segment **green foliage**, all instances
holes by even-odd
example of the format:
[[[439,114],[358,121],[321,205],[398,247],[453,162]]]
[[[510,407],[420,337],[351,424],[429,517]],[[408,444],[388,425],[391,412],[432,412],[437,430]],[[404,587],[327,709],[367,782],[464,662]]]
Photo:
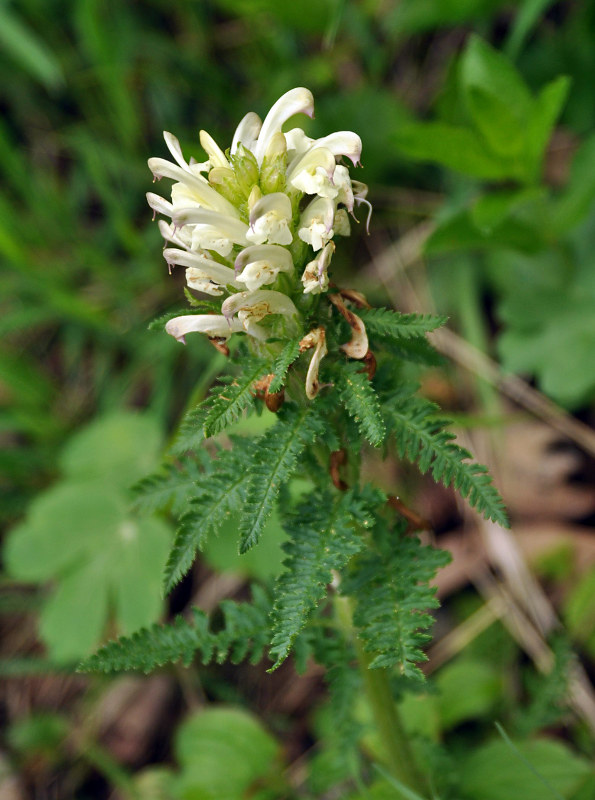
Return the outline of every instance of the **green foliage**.
[[[275,501],[283,485],[287,483],[297,469],[299,456],[307,446],[312,444],[321,432],[321,421],[317,414],[317,405],[311,405],[301,409],[284,406],[279,413],[276,425],[263,434],[254,444],[251,460],[244,466],[248,478],[245,497],[240,524],[240,552],[244,553],[257,543],[265,523],[271,512]]]
[[[196,656],[206,665],[213,660],[223,661],[229,657],[235,664],[249,656],[253,664],[261,660],[268,637],[268,615],[270,611],[270,601],[265,592],[257,587],[253,587],[253,603],[235,603],[231,601],[222,601],[220,608],[225,622],[214,631],[206,614],[199,609],[194,608],[189,619],[179,616],[169,625],[156,625],[138,631],[131,636],[109,642],[80,664],[79,672],[118,672],[130,670],[149,672],[159,666],[179,661],[188,666]]]
[[[205,436],[212,436],[217,434],[234,423],[240,415],[253,401],[252,391],[254,383],[266,373],[266,362],[258,359],[252,359],[245,365],[245,369],[241,375],[233,379],[227,378],[223,386],[212,389],[209,397],[206,402],[208,409],[204,422],[204,430]]]
[[[416,314],[406,314],[384,308],[360,309],[359,316],[365,323],[367,334],[398,343],[402,340],[421,337],[446,323],[446,317]]]
[[[40,617],[40,633],[54,659],[65,662],[76,659],[95,647],[102,636],[108,618],[113,617],[121,631],[130,632],[155,620],[162,609],[158,591],[160,576],[169,549],[170,531],[165,523],[155,518],[130,516],[127,486],[155,462],[160,438],[159,430],[149,418],[123,412],[95,422],[70,441],[62,453],[61,462],[65,475],[62,481],[36,498],[25,521],[9,533],[4,552],[6,565],[11,575],[27,582],[54,581],[54,588],[44,603]]]
[[[271,371],[274,376],[269,386],[269,392],[274,393],[280,390],[284,383],[288,369],[294,361],[298,358],[300,351],[299,339],[294,339],[287,342],[277,357],[273,362]]]
[[[203,800],[240,800],[250,798],[264,800],[272,796],[265,787],[272,781],[279,786],[281,777],[280,746],[254,715],[239,707],[216,706],[199,712],[186,719],[176,734],[174,750],[180,769],[169,785],[169,790],[174,798],[199,798]]]
[[[444,429],[450,421],[437,416],[439,408],[429,401],[408,394],[403,390],[393,396],[385,406],[390,431],[393,435],[399,456],[416,464],[422,473],[430,471],[435,481],[452,486],[474,507],[487,518],[505,527],[509,525],[503,502],[484,466],[469,461],[472,454],[454,443],[455,435]]]
[[[526,184],[539,180],[539,169],[554,125],[560,114],[570,86],[568,78],[560,77],[544,87],[537,97],[533,97],[519,73],[509,59],[477,36],[472,34],[460,59],[457,80],[458,99],[465,116],[464,124],[455,125],[446,121],[422,123],[412,122],[402,128],[396,135],[397,146],[411,158],[435,161],[446,167],[470,176],[487,180],[503,180],[510,179]]]
[[[460,790],[464,798],[481,798],[487,800],[526,800],[530,797],[557,798],[571,798],[592,772],[590,765],[583,759],[573,754],[565,744],[545,739],[537,739],[530,742],[514,744],[509,741],[493,741],[480,747],[465,760],[462,771]]]
[[[284,562],[285,571],[278,578],[275,590],[275,602],[272,614],[273,637],[269,654],[276,659],[273,669],[279,666],[287,656],[297,635],[307,623],[311,614],[326,594],[326,588],[332,579],[332,571],[341,572],[352,558],[365,545],[356,523],[361,526],[362,509],[357,497],[352,491],[334,497],[328,490],[320,489],[310,493],[285,520],[285,527],[290,540],[282,547],[287,556]]]
[[[358,558],[357,568],[343,581],[341,592],[354,598],[355,606],[353,621],[364,644],[365,651],[371,655],[370,669],[396,666],[403,676],[415,679],[424,677],[416,664],[427,659],[421,648],[431,638],[424,631],[434,622],[427,610],[438,606],[434,589],[428,585],[439,567],[443,566],[450,560],[447,553],[421,544],[418,538],[405,535],[401,529],[390,530],[378,519],[375,534],[377,548],[368,550]]]
[[[386,428],[382,415],[378,398],[373,386],[361,364],[354,362],[344,362],[339,369],[339,377],[336,388],[341,402],[357,423],[362,434],[373,446],[379,446],[384,441],[386,434]]]
[[[236,451],[242,452],[238,442],[236,450],[222,452],[209,470],[195,482],[188,511],[183,515],[165,568],[164,579],[165,593],[169,592],[179,582],[189,569],[198,550],[202,549],[208,538],[216,532],[233,510],[241,504],[245,497],[244,486],[247,476]]]
[[[198,482],[202,477],[207,463],[208,455],[203,450],[198,450],[195,458],[188,456],[176,463],[165,463],[159,471],[142,479],[133,488],[135,496],[135,507],[146,513],[151,513],[168,508],[175,515],[179,516],[187,508],[188,504],[195,494]]]

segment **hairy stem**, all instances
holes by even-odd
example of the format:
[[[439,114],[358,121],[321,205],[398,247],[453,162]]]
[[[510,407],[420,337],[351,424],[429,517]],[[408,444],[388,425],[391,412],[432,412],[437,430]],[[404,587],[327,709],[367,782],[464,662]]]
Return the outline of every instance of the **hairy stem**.
[[[335,611],[340,625],[354,644],[367,696],[377,730],[388,758],[388,768],[392,775],[403,784],[422,796],[426,796],[427,782],[419,769],[408,737],[399,714],[390,685],[387,669],[369,669],[370,659],[357,635],[353,625],[350,599],[335,595]]]

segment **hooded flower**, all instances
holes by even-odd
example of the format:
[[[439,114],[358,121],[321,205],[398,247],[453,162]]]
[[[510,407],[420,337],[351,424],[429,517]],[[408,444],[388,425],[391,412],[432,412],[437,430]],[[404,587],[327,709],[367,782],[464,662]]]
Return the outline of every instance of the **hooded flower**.
[[[349,215],[357,204],[366,203],[367,186],[353,181],[344,159],[358,166],[361,157],[361,139],[352,131],[339,131],[314,140],[299,127],[283,132],[283,124],[298,113],[313,117],[314,103],[310,90],[300,87],[288,91],[274,104],[263,120],[250,111],[237,126],[229,150],[219,145],[206,131],[200,131],[200,143],[208,158],[202,164],[184,158],[178,139],[166,131],[164,138],[172,160],[151,157],[148,164],[156,180],[166,178],[173,181],[170,199],[151,192],[146,196],[153,211],[171,221],[159,220],[159,228],[166,243],[164,256],[169,268],[183,266],[189,289],[208,294],[220,308],[220,314],[188,314],[169,320],[165,331],[184,343],[186,333],[201,332],[215,340],[227,340],[233,333],[242,333],[261,343],[271,340],[270,348],[285,336],[305,335],[304,344],[315,349],[307,379],[307,395],[312,398],[317,390],[317,368],[326,351],[325,330],[319,326],[310,337],[304,326],[318,295],[325,293],[329,286],[328,269],[338,235],[350,235]]]

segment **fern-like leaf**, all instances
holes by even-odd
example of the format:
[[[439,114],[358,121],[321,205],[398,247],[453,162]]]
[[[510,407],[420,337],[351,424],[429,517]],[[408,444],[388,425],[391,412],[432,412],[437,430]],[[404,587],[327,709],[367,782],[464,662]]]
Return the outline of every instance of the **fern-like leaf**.
[[[271,645],[271,656],[276,658],[275,669],[286,659],[296,637],[305,625],[313,611],[326,594],[326,588],[332,578],[331,571],[342,569],[353,555],[360,551],[363,545],[361,534],[353,524],[355,500],[351,491],[334,498],[330,492],[318,490],[300,503],[294,513],[288,517],[284,526],[291,539],[282,546],[287,556],[284,562],[285,571],[278,578],[275,593],[276,598],[272,615],[273,638]]]
[[[108,643],[79,665],[78,672],[118,672],[131,670],[149,672],[159,666],[180,661],[187,667],[197,655],[204,665],[215,659],[222,663],[229,655],[235,664],[249,656],[252,662],[256,663],[262,659],[269,634],[268,616],[270,612],[270,600],[262,589],[254,587],[252,593],[254,601],[238,603],[228,600],[223,601],[220,608],[223,613],[223,627],[213,632],[208,616],[201,610],[194,607],[188,618],[179,615],[171,624],[162,625],[156,624],[148,628],[144,628],[128,637],[122,637]]]
[[[485,466],[469,461],[473,457],[467,450],[454,443],[455,435],[444,428],[451,422],[436,415],[439,410],[437,406],[423,398],[412,396],[404,397],[396,397],[385,407],[390,426],[394,434],[397,450],[401,458],[406,458],[417,465],[423,474],[430,470],[435,481],[454,488],[485,517],[505,527],[510,526],[502,499],[494,486]]]
[[[266,362],[260,359],[253,359],[245,364],[243,372],[229,384],[213,388],[208,399],[209,409],[204,422],[204,432],[206,436],[216,435],[237,421],[240,415],[253,401],[252,389],[255,382],[266,373]]]
[[[122,637],[106,644],[79,665],[78,672],[117,672],[133,670],[147,673],[159,666],[180,661],[187,667],[198,652],[203,663],[208,663],[213,655],[216,641],[215,637],[209,630],[209,621],[207,616],[202,610],[194,608],[190,620],[179,615],[170,625],[155,624],[148,628],[144,628],[127,637]]]
[[[298,357],[300,353],[300,339],[295,339],[287,342],[283,349],[276,358],[273,363],[271,371],[274,376],[269,386],[269,392],[274,393],[278,392],[284,384],[288,369],[291,365]]]
[[[249,477],[240,525],[240,552],[245,553],[256,544],[281,488],[292,476],[297,466],[299,454],[321,433],[321,423],[315,403],[301,409],[285,406],[279,411],[277,423],[260,437],[254,444],[252,461],[247,466]]]
[[[406,314],[383,308],[363,309],[357,312],[364,322],[368,333],[385,339],[397,341],[417,337],[421,337],[446,323],[447,317],[442,316],[411,314]]]
[[[247,476],[239,460],[241,456],[241,445],[236,441],[236,449],[224,452],[213,464],[214,469],[200,478],[195,485],[193,498],[190,503],[190,509],[182,518],[164,572],[164,590],[166,594],[179,582],[189,569],[198,550],[202,549],[209,536],[216,532],[228,517],[231,511],[239,507],[243,498],[243,485]]]
[[[210,409],[207,401],[204,401],[186,413],[179,426],[173,442],[168,451],[175,456],[181,456],[191,451],[197,451],[204,441],[205,437],[204,428],[205,421]]]
[[[208,455],[204,450],[196,453],[198,459],[186,458],[178,463],[165,463],[160,472],[148,476],[136,484],[132,490],[135,496],[134,507],[144,513],[153,513],[168,507],[174,515],[179,516],[185,509],[196,492],[197,483],[202,477]]]
[[[374,446],[380,446],[386,437],[386,429],[380,408],[378,397],[365,371],[361,371],[361,365],[353,362],[348,362],[341,365],[339,378],[337,385],[340,400],[350,415],[357,423],[363,436]]]
[[[422,675],[416,664],[427,659],[421,648],[431,638],[425,631],[434,622],[427,610],[438,606],[435,591],[429,584],[437,569],[448,562],[449,556],[446,552],[422,545],[416,537],[395,532],[386,538],[385,545],[377,550],[370,549],[358,560],[358,569],[344,580],[340,591],[354,597],[356,603],[353,619],[364,645],[364,650],[372,655],[370,668],[392,667],[396,665],[403,676],[420,679]]]

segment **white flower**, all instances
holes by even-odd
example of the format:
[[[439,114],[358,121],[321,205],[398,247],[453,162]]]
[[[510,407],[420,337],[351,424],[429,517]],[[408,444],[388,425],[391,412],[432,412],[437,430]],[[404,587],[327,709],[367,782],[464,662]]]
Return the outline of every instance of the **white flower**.
[[[254,291],[263,285],[273,283],[280,271],[291,274],[294,270],[294,265],[289,251],[277,245],[259,245],[246,248],[236,257],[235,266],[236,272],[243,270],[237,277],[237,281],[243,283],[249,291]]]
[[[257,325],[265,316],[273,314],[280,314],[293,321],[298,315],[297,310],[291,299],[286,295],[276,291],[263,289],[252,292],[242,292],[232,295],[225,300],[221,309],[223,315],[230,319],[237,314],[246,332],[259,339],[264,339],[268,336],[267,332]]]
[[[225,317],[221,315],[206,315],[199,314],[195,315],[187,315],[174,318],[167,322],[165,328],[166,332],[178,340],[185,344],[185,334],[192,332],[199,332],[207,334],[209,337],[227,339],[234,332],[242,330],[242,323],[238,320],[229,320]]]
[[[335,246],[333,242],[329,242],[314,260],[308,263],[301,278],[304,288],[304,293],[316,294],[327,291],[329,285],[328,270],[328,266],[335,250]]]
[[[192,249],[201,249],[212,250],[225,257],[231,252],[234,244],[244,245],[248,243],[246,236],[249,230],[247,225],[239,219],[210,210],[198,207],[186,207],[175,211],[172,218],[176,227],[192,226],[190,229],[192,237]]]
[[[289,226],[292,218],[292,211],[291,202],[288,196],[280,191],[262,196],[255,202],[250,211],[250,228],[246,233],[246,239],[258,245],[267,242],[271,244],[286,245],[291,244],[293,239]]]
[[[306,208],[302,214],[300,221],[300,226],[298,231],[298,235],[301,240],[311,245],[315,253],[319,250],[333,237],[334,233],[332,226],[335,216],[335,205],[330,198],[322,197],[316,197]]]
[[[298,87],[287,92],[273,105],[265,118],[261,128],[253,151],[259,165],[261,165],[270,140],[274,134],[281,131],[283,123],[291,117],[299,113],[304,113],[312,118],[314,110],[314,103],[312,94],[309,90],[302,87]]]
[[[338,192],[333,185],[333,176],[336,164],[334,155],[327,149],[322,147],[309,149],[301,156],[295,159],[288,169],[287,180],[290,185],[306,194],[317,194],[321,196],[335,198]]]

